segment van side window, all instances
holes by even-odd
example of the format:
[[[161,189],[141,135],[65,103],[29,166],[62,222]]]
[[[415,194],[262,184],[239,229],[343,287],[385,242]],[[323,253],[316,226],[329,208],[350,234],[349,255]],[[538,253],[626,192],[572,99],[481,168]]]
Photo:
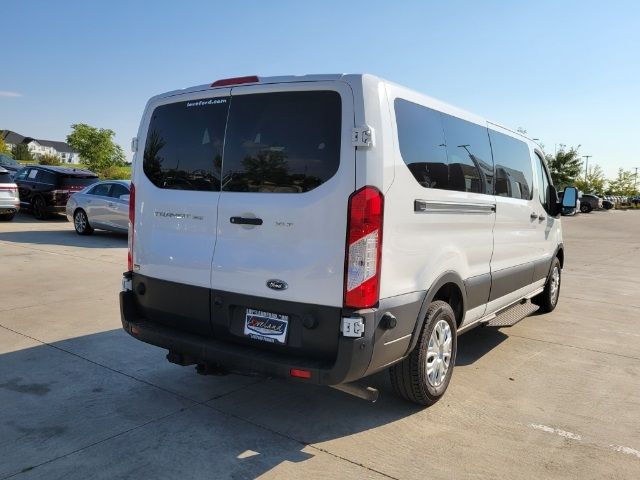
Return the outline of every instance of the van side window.
[[[229,98],[211,98],[207,99],[185,101],[157,107],[152,114],[143,154],[143,170],[150,181],[160,188],[169,189],[211,191],[219,191],[224,135],[229,102]]]
[[[403,160],[419,184],[427,188],[447,189],[449,184],[445,141],[440,114],[433,110],[402,99],[397,98],[394,103],[400,152]]]
[[[224,151],[222,190],[235,192],[300,193],[312,190],[328,180],[337,172],[340,162],[342,108],[340,95],[334,91],[308,91],[238,95],[232,97]]]
[[[467,192],[493,194],[493,169],[490,145],[486,128],[405,100],[397,98],[394,103],[400,152],[404,162],[420,185],[427,188],[436,188]]]
[[[538,193],[540,202],[543,206],[548,213],[549,211],[549,197],[548,190],[551,183],[548,178],[546,168],[545,170],[544,162],[540,155],[536,152],[535,154],[536,158],[536,165],[538,173]]]
[[[492,194],[493,190],[493,168],[491,150],[487,128],[446,114],[441,114],[445,138],[449,169],[449,190],[477,193]]]
[[[489,129],[489,134],[491,141],[491,145],[495,167],[495,195],[520,199],[530,200],[532,197],[533,173],[531,159],[528,144],[513,137]]]

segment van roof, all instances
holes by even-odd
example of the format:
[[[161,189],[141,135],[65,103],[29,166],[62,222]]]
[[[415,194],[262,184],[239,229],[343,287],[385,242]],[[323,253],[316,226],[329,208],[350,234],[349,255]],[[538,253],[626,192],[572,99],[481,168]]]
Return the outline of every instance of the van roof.
[[[453,111],[459,112],[469,117],[481,118],[490,124],[508,131],[539,146],[535,141],[512,128],[503,125],[489,120],[477,114],[468,111],[405,86],[385,79],[373,74],[363,73],[348,74],[344,73],[336,74],[314,74],[271,76],[256,76],[259,80],[259,84],[290,83],[305,82],[336,81],[344,79],[349,76],[352,79],[367,77],[373,80],[398,87],[402,89],[412,91],[437,103]],[[161,98],[212,89],[234,87],[232,84],[226,86],[216,87],[212,86],[213,82],[218,80],[214,80],[210,83],[171,91],[153,97],[150,101]],[[249,77],[237,77],[240,78],[251,78]]]

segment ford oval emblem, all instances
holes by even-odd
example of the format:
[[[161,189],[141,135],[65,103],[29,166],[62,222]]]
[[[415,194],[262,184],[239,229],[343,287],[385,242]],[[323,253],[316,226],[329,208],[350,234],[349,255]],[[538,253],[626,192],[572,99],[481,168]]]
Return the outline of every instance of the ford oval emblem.
[[[285,290],[288,288],[288,284],[285,282],[281,280],[275,279],[271,279],[266,282],[266,286],[271,289],[276,290]]]

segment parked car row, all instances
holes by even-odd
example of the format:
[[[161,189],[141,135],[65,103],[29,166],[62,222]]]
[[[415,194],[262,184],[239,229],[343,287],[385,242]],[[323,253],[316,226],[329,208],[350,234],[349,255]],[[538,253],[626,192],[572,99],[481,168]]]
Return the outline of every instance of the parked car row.
[[[124,233],[128,231],[128,209],[130,189],[130,182],[122,180],[100,181],[95,173],[85,169],[54,166],[34,165],[21,167],[17,170],[10,170],[5,166],[0,167],[0,220],[11,220],[21,208],[32,212],[35,218],[42,220],[55,213],[65,213],[69,221],[73,222],[76,232],[81,235],[90,235],[96,228]],[[8,156],[1,161],[11,164],[10,160],[20,165]]]
[[[623,205],[632,203],[636,205],[640,204],[640,196],[629,197],[625,196],[601,196],[594,194],[585,194],[579,191],[579,198],[575,209],[564,209],[562,213],[564,215],[575,215],[578,211],[582,213],[589,213],[595,210],[608,210],[613,208],[617,205]],[[559,192],[559,197],[561,200],[563,196],[563,192]]]

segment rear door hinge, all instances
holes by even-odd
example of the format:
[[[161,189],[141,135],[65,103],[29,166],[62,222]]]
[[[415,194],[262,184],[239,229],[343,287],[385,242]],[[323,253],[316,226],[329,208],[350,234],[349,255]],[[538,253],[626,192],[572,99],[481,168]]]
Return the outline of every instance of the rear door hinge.
[[[374,131],[372,127],[366,125],[364,126],[354,127],[352,130],[352,145],[355,147],[374,147]]]

